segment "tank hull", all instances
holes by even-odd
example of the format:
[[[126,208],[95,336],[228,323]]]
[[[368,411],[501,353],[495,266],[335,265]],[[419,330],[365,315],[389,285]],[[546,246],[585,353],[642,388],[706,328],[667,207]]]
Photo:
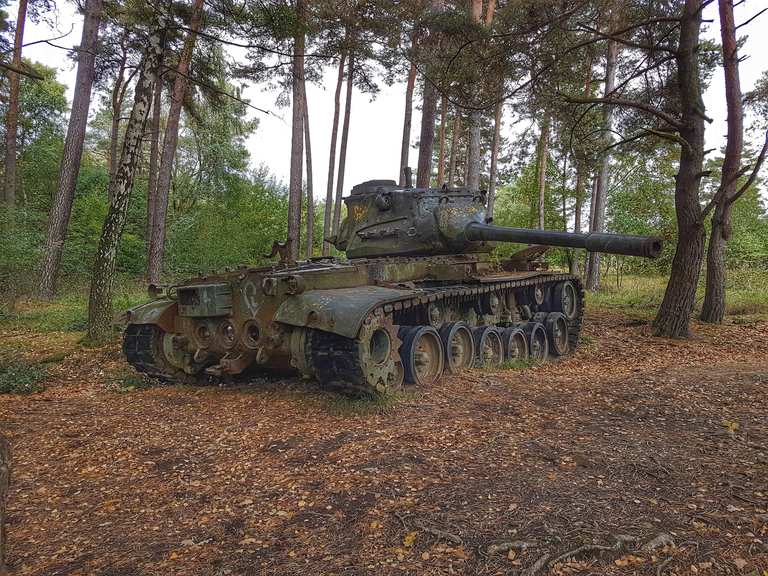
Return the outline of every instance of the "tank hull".
[[[292,371],[316,378],[323,386],[354,394],[377,393],[403,386],[405,374],[401,330],[425,325],[438,331],[451,324],[462,323],[471,331],[481,327],[509,328],[535,321],[535,315],[562,311],[553,298],[555,286],[570,284],[576,309],[567,318],[569,350],[576,348],[581,325],[582,293],[579,279],[568,275],[536,270],[505,271],[512,266],[493,262],[485,253],[440,256],[359,259],[355,260],[319,259],[294,265],[242,269],[196,278],[172,288],[165,296],[128,311],[123,350],[128,360],[140,372],[167,381],[188,381],[239,374],[247,370]],[[428,348],[418,351],[417,360],[430,359]]]

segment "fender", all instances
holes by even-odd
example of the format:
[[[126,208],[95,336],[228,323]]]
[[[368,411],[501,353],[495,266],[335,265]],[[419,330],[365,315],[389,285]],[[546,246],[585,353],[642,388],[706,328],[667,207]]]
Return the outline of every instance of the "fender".
[[[175,300],[165,299],[157,299],[130,309],[125,312],[127,322],[134,324],[152,324],[158,326],[167,332],[175,332],[175,324],[174,320],[178,313],[178,305]]]
[[[378,306],[389,303],[420,293],[418,290],[388,288],[377,286],[359,286],[361,287],[323,290],[312,290],[286,299],[277,310],[275,320],[285,324],[322,330],[355,339],[366,316]]]

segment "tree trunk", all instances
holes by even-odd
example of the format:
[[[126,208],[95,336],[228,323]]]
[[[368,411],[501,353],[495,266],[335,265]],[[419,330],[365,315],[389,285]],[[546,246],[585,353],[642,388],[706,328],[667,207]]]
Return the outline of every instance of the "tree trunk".
[[[304,98],[304,116],[303,120],[304,134],[304,142],[306,161],[306,231],[306,256],[308,260],[313,257],[314,225],[314,209],[313,178],[312,159],[308,106],[305,82],[302,80],[302,90]]]
[[[467,153],[466,182],[466,186],[471,190],[479,190],[480,186],[481,158],[481,113],[478,111],[473,111],[470,115],[469,140]]]
[[[338,127],[340,112],[340,98],[342,86],[344,78],[345,56],[343,52],[340,57],[334,103],[334,111],[330,147],[328,174],[325,205],[324,210],[323,233],[323,244],[322,253],[324,257],[330,255],[331,244],[327,240],[331,234],[331,228],[333,209],[334,176],[336,157],[336,147],[338,132]]]
[[[441,101],[441,112],[439,134],[438,174],[437,179],[437,186],[440,187],[445,183],[445,175],[446,129],[448,98],[444,94]]]
[[[0,576],[6,576],[8,572],[5,560],[6,556],[7,535],[5,526],[7,494],[10,486],[11,462],[10,444],[4,437],[0,435]]]
[[[421,125],[419,145],[419,152],[417,170],[417,187],[425,188],[430,186],[432,171],[432,164],[434,143],[435,121],[437,98],[437,91],[426,77],[424,82]]]
[[[679,134],[688,144],[681,147],[679,167],[675,183],[675,204],[678,233],[676,252],[673,260],[671,273],[663,299],[654,321],[654,332],[657,336],[684,337],[689,334],[689,318],[693,309],[703,253],[705,234],[699,197],[699,192],[704,156],[704,105],[701,95],[701,83],[699,71],[699,38],[702,19],[699,0],[686,0],[680,23],[680,38],[676,57],[682,127]]]
[[[720,23],[727,109],[727,141],[721,176],[720,195],[714,210],[707,254],[707,265],[705,294],[700,319],[710,323],[722,323],[725,314],[726,302],[726,286],[725,251],[731,232],[731,207],[737,191],[737,181],[740,168],[743,144],[743,115],[742,94],[740,85],[738,47],[733,11],[733,0],[719,0]]]
[[[581,228],[582,212],[584,193],[584,170],[581,162],[576,159],[576,179],[574,195],[575,196],[574,215],[574,233],[581,233]],[[570,261],[570,273],[573,275],[579,275],[580,271],[578,252],[574,252]]]
[[[415,63],[412,62],[409,71],[407,79],[405,98],[405,105],[401,151],[399,174],[399,186],[405,186],[405,169],[408,165],[409,157],[412,120],[413,96],[417,70]]]
[[[299,27],[303,26],[304,16],[304,0],[296,0],[295,6],[298,22],[297,31],[295,32],[292,62],[292,132],[289,183],[288,224],[287,240],[289,261],[294,262],[299,259],[300,250],[302,194],[304,127],[304,96],[303,92],[304,70],[305,34]]]
[[[147,214],[146,239],[147,261],[149,263],[152,242],[151,238],[154,227],[154,220],[157,209],[157,195],[158,163],[160,151],[160,138],[161,118],[162,96],[162,79],[155,83],[152,107],[151,134],[150,154],[148,172],[147,201]]]
[[[348,66],[346,92],[345,110],[343,122],[339,158],[339,163],[337,179],[336,196],[334,206],[334,213],[332,233],[334,237],[338,234],[341,217],[342,200],[344,188],[344,179],[349,130],[351,107],[352,97],[354,82],[354,59],[351,53],[348,57]]]
[[[115,176],[118,162],[119,134],[119,130],[125,93],[133,75],[133,71],[126,80],[125,76],[128,54],[128,49],[126,45],[128,34],[126,30],[121,41],[121,58],[115,82],[111,96],[111,110],[112,114],[110,136],[110,145],[108,163],[109,178],[110,182]],[[110,204],[112,199],[108,198]]]
[[[449,187],[454,186],[456,173],[456,167],[461,130],[461,116],[458,110],[456,110],[454,118],[451,139],[451,144],[448,175],[448,183]]]
[[[95,343],[105,342],[110,338],[112,322],[112,290],[117,250],[121,238],[127,215],[129,198],[137,165],[139,160],[142,140],[150,108],[154,85],[158,80],[159,65],[164,46],[166,19],[162,17],[159,26],[151,33],[146,53],[140,67],[140,73],[134,92],[134,104],[126,127],[120,159],[114,179],[109,183],[111,201],[103,226],[92,271],[88,315],[88,340]]]
[[[545,111],[540,134],[537,150],[537,179],[538,201],[538,228],[543,230],[545,226],[546,188],[546,183],[548,163],[549,143],[549,135],[550,117]]]
[[[45,251],[38,290],[41,297],[49,300],[54,296],[61,258],[72,206],[79,170],[87,124],[91,93],[95,72],[95,60],[102,7],[102,0],[88,0],[85,5],[82,36],[77,56],[78,61],[73,102],[60,166],[59,183],[50,212]]]
[[[594,212],[592,232],[603,232],[605,227],[605,214],[610,168],[610,153],[606,150],[602,155],[598,169],[597,184],[594,190],[595,194],[592,201],[594,205],[593,214]],[[619,42],[609,41],[607,49],[605,76],[604,98],[610,98],[615,88],[615,80],[619,46]],[[600,252],[590,252],[588,256],[589,262],[586,279],[586,288],[593,291],[599,289],[600,281]],[[604,136],[603,141],[606,148],[613,142],[612,124],[613,116],[613,106],[603,106],[603,124]]]
[[[494,120],[494,130],[491,148],[491,161],[489,179],[489,184],[487,206],[487,217],[492,219],[494,210],[496,189],[497,169],[497,161],[500,136],[500,132],[502,120],[503,101],[500,98],[496,105]]]
[[[5,202],[8,210],[13,211],[16,204],[17,135],[18,125],[20,81],[20,75],[16,72],[8,71],[9,83],[8,107],[6,115],[4,192]],[[17,70],[22,68],[22,48],[28,0],[19,0],[18,13],[15,32],[12,65]]]
[[[166,233],[166,219],[172,172],[177,146],[181,111],[188,83],[189,69],[197,35],[202,23],[204,1],[194,0],[190,22],[190,30],[186,36],[176,71],[165,128],[162,150],[158,172],[156,190],[154,199],[155,207],[151,231],[147,275],[149,283],[157,285],[162,274]]]

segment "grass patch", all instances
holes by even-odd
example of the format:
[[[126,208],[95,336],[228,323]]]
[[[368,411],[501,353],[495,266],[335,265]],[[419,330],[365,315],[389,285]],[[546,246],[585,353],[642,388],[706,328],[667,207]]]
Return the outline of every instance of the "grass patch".
[[[48,368],[44,365],[15,362],[3,365],[0,365],[0,394],[30,394],[40,392],[44,390],[43,382],[45,381],[48,375]]]
[[[147,390],[153,387],[152,381],[148,378],[129,370],[114,373],[107,377],[105,384],[105,388],[110,391],[117,393],[127,393]]]
[[[620,311],[636,318],[648,320],[653,318],[662,300],[667,283],[667,277],[625,276],[619,286],[608,278],[599,291],[586,294],[586,309]],[[768,316],[768,272],[751,270],[728,271],[726,294],[726,314],[730,316]],[[705,275],[703,270],[698,288],[695,312],[699,311],[704,297]]]
[[[327,411],[332,415],[341,416],[362,416],[376,414],[389,414],[400,402],[406,398],[408,393],[388,391],[373,396],[355,397],[350,397],[339,394],[324,398],[323,402]]]
[[[0,326],[9,329],[24,329],[36,332],[83,332],[87,329],[88,286],[70,287],[54,300],[49,302],[30,298],[18,302],[13,312],[6,312],[0,315]],[[115,290],[113,299],[115,311],[121,311],[146,301],[148,298],[142,286],[135,281],[126,281],[118,279],[115,284]]]

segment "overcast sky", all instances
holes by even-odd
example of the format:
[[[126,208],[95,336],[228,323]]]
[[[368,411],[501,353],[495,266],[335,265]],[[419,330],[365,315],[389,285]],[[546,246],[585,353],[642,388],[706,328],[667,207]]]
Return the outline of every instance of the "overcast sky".
[[[404,83],[381,87],[381,91],[373,101],[366,95],[355,91],[352,105],[345,185],[345,193],[355,184],[366,180],[385,178],[397,179],[404,103]],[[280,180],[287,181],[289,172],[290,132],[290,108],[276,108],[274,94],[263,90],[258,86],[249,86],[244,94],[254,105],[272,111],[270,116],[251,111],[261,121],[258,130],[247,141],[254,167],[264,163]],[[326,184],[336,70],[328,69],[323,86],[308,85],[308,97],[314,168],[314,187],[316,196],[324,195]],[[740,67],[742,90],[748,92],[768,65],[764,59],[768,54],[768,13],[742,30],[748,37],[741,51],[742,58],[746,57]],[[58,13],[54,30],[47,25],[28,22],[25,37],[25,44],[69,32],[68,36],[55,42],[68,48],[78,43],[81,35],[81,17],[77,14],[73,3],[58,0]],[[726,113],[722,69],[718,69],[704,98],[707,112],[715,121],[706,128],[707,148],[719,148],[725,145]],[[38,44],[24,49],[24,56],[58,68],[60,80],[68,85],[68,94],[71,102],[75,70],[66,52],[43,44]],[[742,22],[766,6],[768,0],[747,0],[736,8],[736,23]],[[717,2],[712,2],[705,11],[705,18],[715,20],[707,27],[706,36],[719,40]],[[414,115],[412,143],[416,141],[419,127],[419,115],[417,111]],[[14,20],[17,4],[12,2],[8,10]],[[411,165],[415,167],[417,150],[411,149]],[[513,128],[506,122],[505,133],[513,136]]]

